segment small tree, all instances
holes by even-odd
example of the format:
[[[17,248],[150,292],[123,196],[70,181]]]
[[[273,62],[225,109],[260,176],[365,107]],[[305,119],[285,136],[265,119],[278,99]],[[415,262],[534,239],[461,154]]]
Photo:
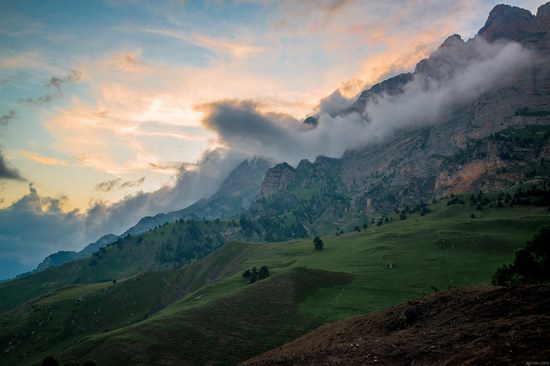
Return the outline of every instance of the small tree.
[[[317,250],[322,250],[324,248],[324,244],[322,240],[319,236],[316,236],[313,241],[314,243],[314,249]]]
[[[251,277],[251,271],[252,270],[248,269],[244,271],[242,275],[243,278],[248,279]]]

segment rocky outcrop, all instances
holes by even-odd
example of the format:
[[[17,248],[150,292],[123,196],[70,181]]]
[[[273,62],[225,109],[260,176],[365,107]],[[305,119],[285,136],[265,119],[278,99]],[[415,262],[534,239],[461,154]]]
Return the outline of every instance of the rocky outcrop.
[[[271,197],[279,192],[284,191],[295,178],[295,169],[287,163],[278,164],[274,167],[268,170],[263,181],[261,189],[261,197],[266,198]]]
[[[368,103],[377,97],[384,94],[389,95],[397,95],[403,92],[403,87],[412,80],[414,74],[408,73],[404,73],[388,79],[374,85],[370,88],[362,92],[355,103],[345,111],[342,113],[358,112],[362,112]]]
[[[521,42],[531,30],[532,25],[535,17],[527,10],[514,6],[499,4],[490,13],[485,25],[484,25],[477,34],[489,42],[493,42],[504,39],[519,42]]]
[[[540,6],[537,11],[536,17],[533,22],[531,32],[545,32],[550,31],[550,2]]]

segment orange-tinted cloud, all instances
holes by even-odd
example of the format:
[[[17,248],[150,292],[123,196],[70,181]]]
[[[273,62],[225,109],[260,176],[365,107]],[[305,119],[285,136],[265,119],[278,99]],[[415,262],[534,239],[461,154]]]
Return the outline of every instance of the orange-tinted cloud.
[[[61,165],[66,166],[73,165],[68,162],[57,158],[44,156],[37,153],[25,150],[19,150],[19,153],[25,157],[31,160],[39,163],[45,165]]]

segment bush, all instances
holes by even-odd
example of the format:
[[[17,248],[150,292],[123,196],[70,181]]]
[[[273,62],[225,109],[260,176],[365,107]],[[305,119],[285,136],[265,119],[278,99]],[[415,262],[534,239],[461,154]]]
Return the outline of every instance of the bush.
[[[546,283],[550,283],[550,227],[542,229],[532,240],[528,242],[525,248],[518,249],[515,253],[515,257],[513,263],[509,265],[504,265],[498,268],[492,278],[492,284],[497,285],[513,287],[521,284]]]

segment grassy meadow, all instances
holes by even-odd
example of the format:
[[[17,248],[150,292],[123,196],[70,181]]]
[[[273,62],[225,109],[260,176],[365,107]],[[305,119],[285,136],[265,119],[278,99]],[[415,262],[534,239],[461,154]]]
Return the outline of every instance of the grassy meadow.
[[[70,285],[49,292],[0,315],[0,363],[8,365],[32,364],[52,353],[62,361],[93,359],[100,365],[113,365],[122,363],[178,365],[183,363],[231,365],[289,341],[326,322],[380,310],[437,290],[472,284],[489,283],[496,268],[512,260],[514,250],[524,245],[542,226],[550,224],[550,210],[529,206],[475,209],[472,205],[447,205],[441,202],[429,208],[433,211],[423,217],[416,213],[401,221],[396,215],[391,223],[380,226],[372,224],[365,230],[323,237],[325,248],[320,251],[314,251],[312,239],[267,244],[229,243],[200,260],[178,269],[136,273],[117,281]],[[267,266],[272,275],[268,278],[249,285],[241,274],[248,268]]]

